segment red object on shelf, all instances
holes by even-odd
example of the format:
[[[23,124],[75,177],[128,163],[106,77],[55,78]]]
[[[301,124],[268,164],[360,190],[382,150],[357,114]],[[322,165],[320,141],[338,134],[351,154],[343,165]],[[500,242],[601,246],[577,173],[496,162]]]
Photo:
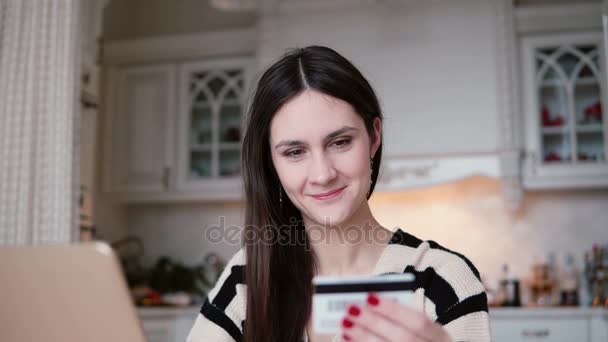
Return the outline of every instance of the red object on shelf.
[[[554,120],[553,120],[551,125],[554,126],[563,126],[564,122],[564,120],[562,116],[559,116],[559,117]]]
[[[602,117],[602,111],[601,104],[598,100],[597,102],[587,107],[584,111],[585,115],[585,119],[590,120],[588,119],[593,119],[599,121],[601,121]]]
[[[556,161],[560,161],[562,160],[560,156],[556,153],[555,152],[551,152],[545,157],[545,161],[549,162]]]
[[[541,110],[541,114],[542,126],[545,127],[563,126],[565,122],[564,118],[561,115],[554,119],[550,118],[550,113],[546,105],[543,105],[542,109]]]
[[[543,105],[541,112],[542,125],[545,126],[550,126],[551,119],[550,118],[550,114],[548,109],[546,105]]]

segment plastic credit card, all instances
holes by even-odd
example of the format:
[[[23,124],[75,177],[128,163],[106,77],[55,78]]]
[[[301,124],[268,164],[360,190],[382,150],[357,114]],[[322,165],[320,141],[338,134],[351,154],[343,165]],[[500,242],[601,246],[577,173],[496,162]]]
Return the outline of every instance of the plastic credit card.
[[[313,328],[315,332],[321,334],[330,333],[334,334],[339,333],[341,321],[345,316],[347,308],[353,303],[364,307],[369,292],[373,292],[381,298],[395,300],[405,305],[413,305],[415,276],[411,272],[401,274],[391,274],[376,276],[356,276],[340,277],[318,276],[313,278],[314,293],[313,298]]]

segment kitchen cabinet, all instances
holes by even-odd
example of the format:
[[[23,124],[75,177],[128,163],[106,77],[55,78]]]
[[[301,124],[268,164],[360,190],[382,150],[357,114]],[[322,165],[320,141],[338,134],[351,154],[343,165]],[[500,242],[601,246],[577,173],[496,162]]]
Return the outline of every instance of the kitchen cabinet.
[[[131,54],[125,54],[125,47],[115,48],[111,43],[104,61],[107,65],[106,102],[104,190],[113,194],[118,201],[128,203],[196,201],[240,200],[242,196],[240,173],[240,153],[247,93],[252,76],[252,57],[232,51],[232,45],[222,48],[219,40],[251,40],[252,36],[245,32],[167,38],[161,41],[152,39],[130,42]],[[218,51],[183,49],[191,45],[207,47],[213,43]],[[230,52],[239,57],[231,57],[224,52]]]
[[[145,337],[150,342],[182,342],[186,340],[187,336],[199,313],[201,307],[173,308],[152,308],[138,308],[138,315],[141,321]]]
[[[492,341],[499,342],[541,341],[558,342],[584,341],[589,342],[604,342],[608,340],[608,310],[597,308],[490,308],[490,318]],[[138,314],[142,323],[143,329],[148,341],[161,342],[185,341],[186,337],[199,313],[200,307],[188,307],[186,308],[138,308]]]
[[[141,194],[160,193],[169,189],[170,174],[173,164],[173,124],[175,117],[176,75],[175,66],[171,64],[158,64],[160,65],[115,67],[109,70],[107,119],[106,123],[104,189],[109,192],[134,195]]]
[[[236,137],[242,135],[236,124],[245,107],[243,101],[250,96],[246,63],[254,61],[229,56],[255,56],[257,70],[263,70],[289,48],[318,44],[330,46],[350,59],[370,81],[379,96],[385,117],[383,162],[378,181],[377,191],[395,191],[453,181],[476,175],[490,176],[503,180],[506,198],[514,208],[522,197],[522,182],[528,188],[575,187],[594,187],[608,183],[606,167],[606,121],[578,124],[576,113],[589,109],[591,121],[605,98],[605,77],[545,81],[553,85],[537,85],[536,54],[545,50],[570,46],[585,54],[588,46],[596,46],[598,72],[603,69],[603,55],[597,3],[577,3],[516,8],[510,0],[469,0],[428,2],[390,1],[379,4],[363,1],[265,1],[260,10],[256,28],[237,31],[148,38],[134,41],[112,42],[104,45],[104,61],[111,70],[120,71],[166,63],[173,68],[171,77],[177,89],[171,94],[162,80],[154,81],[161,97],[153,99],[152,112],[164,110],[163,98],[174,103],[165,116],[175,120],[160,121],[164,132],[155,140],[147,143],[142,134],[115,131],[117,138],[109,149],[107,190],[120,194],[119,198],[131,202],[199,200],[241,200],[238,174],[239,154]],[[540,90],[553,99],[550,106],[566,101],[559,111],[550,107],[548,119],[571,116],[571,125],[541,127]],[[118,122],[131,98],[111,101],[110,116]],[[546,156],[554,160],[553,145],[568,151],[569,161],[545,163]],[[120,156],[136,151],[148,151],[147,146],[157,154],[139,155],[139,160]],[[232,68],[221,63],[237,63],[245,70],[232,76],[226,72]],[[211,93],[210,98],[199,102],[193,92],[196,87],[197,95]],[[133,126],[158,131],[152,122]],[[122,135],[137,137],[137,146]],[[226,138],[224,129],[230,129],[233,138]],[[245,80],[242,89],[237,78]],[[570,88],[565,84],[579,84]]]
[[[537,340],[556,342],[584,341],[593,342],[607,341],[608,337],[608,313],[605,309],[579,308],[548,308],[544,309],[538,308],[490,308],[492,340],[496,342],[515,342]]]
[[[245,99],[245,85],[250,83],[251,67],[250,59],[245,58],[225,58],[218,60],[183,63],[179,65],[179,102],[177,135],[178,139],[177,184],[177,191],[200,191],[202,196],[206,194],[240,197],[241,193],[240,171],[241,143],[244,128]]]
[[[601,31],[594,32],[556,33],[523,37],[521,41],[522,81],[522,95],[525,126],[525,154],[523,166],[523,182],[525,187],[531,189],[608,187],[608,126],[602,114],[607,96],[604,60],[604,46]]]

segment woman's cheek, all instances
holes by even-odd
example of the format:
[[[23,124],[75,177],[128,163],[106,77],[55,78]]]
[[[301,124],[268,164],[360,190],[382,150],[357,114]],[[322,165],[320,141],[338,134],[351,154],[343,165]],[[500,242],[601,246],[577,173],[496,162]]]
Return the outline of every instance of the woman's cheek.
[[[370,167],[370,161],[361,153],[354,153],[350,155],[346,154],[340,159],[339,164],[343,174],[345,174],[351,177],[356,177],[366,175],[370,172],[368,170]]]
[[[303,186],[306,180],[306,176],[300,165],[293,165],[285,164],[280,166],[281,170],[277,169],[277,172],[285,190],[291,193],[298,192]]]

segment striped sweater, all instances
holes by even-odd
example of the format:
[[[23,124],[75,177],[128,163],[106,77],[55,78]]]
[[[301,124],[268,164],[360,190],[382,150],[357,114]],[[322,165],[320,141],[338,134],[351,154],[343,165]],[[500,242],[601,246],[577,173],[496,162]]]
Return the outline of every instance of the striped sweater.
[[[373,271],[374,276],[389,273],[411,272],[416,276],[415,307],[426,314],[429,318],[443,325],[454,341],[490,341],[489,319],[486,294],[478,271],[470,261],[462,255],[449,250],[432,241],[423,241],[397,228],[388,244],[384,249]],[[231,259],[215,285],[209,293],[187,338],[187,342],[241,341],[246,318],[246,287],[243,276],[245,261],[244,249],[240,249]],[[333,338],[333,342],[342,341],[339,333]],[[302,339],[306,342],[308,338],[305,333]]]

